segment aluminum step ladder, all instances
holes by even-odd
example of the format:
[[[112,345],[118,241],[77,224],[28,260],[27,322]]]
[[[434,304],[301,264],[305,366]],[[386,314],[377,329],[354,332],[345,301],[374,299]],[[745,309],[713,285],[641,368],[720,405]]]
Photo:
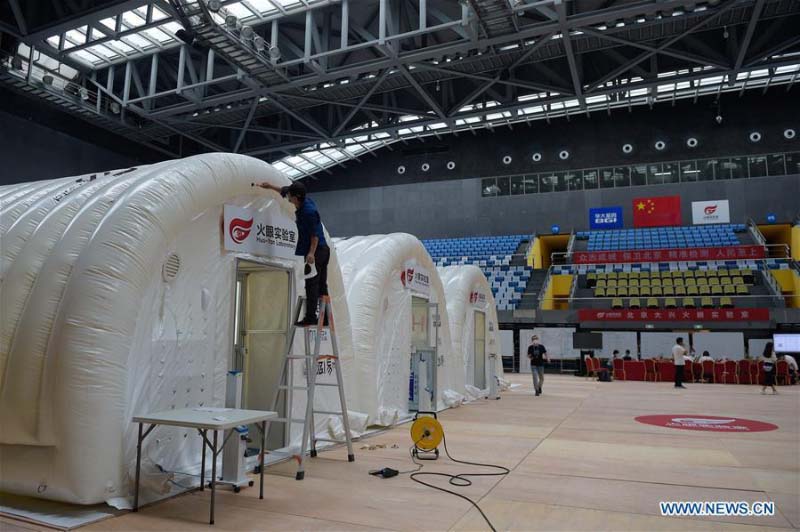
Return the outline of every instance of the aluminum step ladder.
[[[317,456],[317,442],[347,444],[349,463],[355,460],[348,416],[339,355],[331,304],[329,296],[321,296],[320,301],[319,318],[317,324],[312,326],[297,326],[307,301],[301,295],[297,301],[289,334],[278,385],[274,394],[271,410],[276,412],[282,395],[285,399],[284,403],[287,409],[286,417],[276,418],[267,421],[267,432],[271,423],[285,423],[289,428],[288,433],[291,438],[291,427],[295,424],[303,424],[303,432],[300,454],[293,457],[299,462],[295,480],[304,479],[306,451],[313,457]],[[316,383],[323,329],[329,331],[333,354],[332,359],[335,370],[336,383]],[[341,416],[345,434],[345,440],[338,440],[326,438],[317,438],[315,432],[315,414],[335,416]],[[334,387],[338,388],[340,411],[320,410],[315,408],[315,390],[316,386]],[[292,418],[290,396],[293,391],[307,391],[307,398],[305,418]],[[294,386],[291,379],[295,361],[305,363],[306,386]],[[298,330],[303,331],[304,355],[293,355],[294,338]],[[313,351],[310,350],[310,334],[312,330],[316,332]],[[326,317],[329,323],[324,325]]]

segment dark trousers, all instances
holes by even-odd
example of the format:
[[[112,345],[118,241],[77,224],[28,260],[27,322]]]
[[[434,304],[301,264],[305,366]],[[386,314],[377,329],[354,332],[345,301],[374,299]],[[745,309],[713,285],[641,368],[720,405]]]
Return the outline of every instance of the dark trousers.
[[[677,387],[682,386],[684,377],[684,371],[685,365],[675,365],[675,386]]]
[[[330,258],[330,248],[326,245],[318,245],[315,254],[315,265],[317,272],[316,276],[305,280],[306,302],[306,318],[310,320],[316,321],[317,317],[317,305],[319,297],[328,295],[327,274],[327,269]]]

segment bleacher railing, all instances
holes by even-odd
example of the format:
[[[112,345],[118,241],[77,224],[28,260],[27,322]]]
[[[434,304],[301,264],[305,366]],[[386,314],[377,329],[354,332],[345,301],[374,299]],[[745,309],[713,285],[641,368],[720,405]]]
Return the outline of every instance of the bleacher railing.
[[[751,235],[757,243],[766,246],[767,244],[766,239],[759,229],[756,223],[752,218],[748,218],[746,224]]]
[[[642,303],[640,309],[647,309],[647,300],[658,300],[660,310],[666,308],[666,300],[673,300],[678,303],[677,308],[682,308],[683,299],[693,299],[697,308],[702,308],[700,304],[701,298],[709,297],[716,301],[715,308],[720,308],[718,302],[720,298],[730,299],[734,304],[738,301],[760,299],[769,299],[773,302],[772,307],[784,307],[785,300],[797,298],[800,302],[800,296],[790,295],[784,295],[779,293],[780,295],[769,294],[763,295],[730,295],[656,296],[618,296],[596,297],[572,297],[569,303],[574,304],[585,302],[610,302],[616,299],[621,299],[625,304],[621,308],[624,310],[631,308],[627,305],[630,299],[638,299]],[[540,307],[546,301],[563,302],[564,298],[560,297],[546,298],[542,296],[540,299]]]
[[[537,308],[542,309],[542,303],[546,300],[551,300],[555,301],[555,298],[544,298],[547,291],[551,282],[551,278],[553,270],[552,264],[548,269],[546,277],[544,282],[542,285],[538,298]]]
[[[773,296],[783,301],[784,299],[781,288],[777,280],[770,270],[765,266],[765,270],[762,270],[762,275]]]

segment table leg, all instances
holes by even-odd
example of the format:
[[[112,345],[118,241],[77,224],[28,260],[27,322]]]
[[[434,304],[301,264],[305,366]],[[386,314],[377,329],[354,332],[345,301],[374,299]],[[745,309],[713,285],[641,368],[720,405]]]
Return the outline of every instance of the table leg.
[[[213,446],[211,450],[212,462],[211,487],[210,521],[210,524],[214,524],[215,493],[216,477],[216,467],[217,447],[218,431],[214,430],[213,433]]]
[[[201,488],[200,486],[201,491],[204,491],[205,483],[205,477],[206,443],[206,430],[198,429],[199,432],[202,438],[202,452],[201,477],[200,475],[201,481]]]
[[[262,438],[261,439],[260,468],[260,491],[259,498],[262,499],[264,498],[264,455],[266,451],[266,428],[267,424],[264,420],[261,425]]]
[[[137,452],[136,464],[135,481],[134,503],[133,510],[135,512],[139,511],[138,510],[140,478],[141,455],[141,451],[143,436],[143,424],[139,422],[138,427]]]

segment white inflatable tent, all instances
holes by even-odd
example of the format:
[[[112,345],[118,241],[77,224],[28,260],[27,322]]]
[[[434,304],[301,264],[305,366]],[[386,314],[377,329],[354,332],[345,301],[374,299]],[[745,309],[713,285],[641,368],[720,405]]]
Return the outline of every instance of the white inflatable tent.
[[[245,408],[269,409],[263,390],[273,387],[289,321],[289,310],[302,286],[302,265],[293,255],[293,244],[287,241],[279,253],[234,252],[224,249],[223,205],[238,206],[267,219],[287,237],[294,226],[293,207],[275,193],[251,187],[253,180],[285,185],[290,180],[269,165],[252,158],[228,154],[211,154],[119,171],[0,188],[0,213],[2,334],[0,338],[0,491],[81,504],[94,504],[130,494],[136,439],[131,416],[173,408],[225,406],[226,374],[235,362],[235,322],[246,316],[236,309],[261,302],[250,324],[238,324],[239,330],[272,328],[285,335],[253,340],[244,361]],[[160,427],[145,441],[144,466],[156,464],[169,471],[187,471],[200,464],[200,438],[192,431]],[[351,352],[350,328],[341,275],[333,252],[328,275],[342,356]],[[252,298],[243,297],[241,279],[255,275]],[[237,235],[239,240],[256,237],[256,225]],[[342,363],[347,380],[350,359]],[[285,445],[291,437],[282,430]]]
[[[499,346],[497,334],[498,328],[496,305],[489,283],[479,267],[472,265],[460,265],[440,268],[438,270],[444,287],[454,354],[461,357],[463,362],[465,385],[474,387],[480,390],[490,389],[490,379],[503,377],[502,359],[499,352]]]
[[[428,403],[417,403],[418,408],[444,409],[453,398],[464,394],[464,372],[461,359],[453,356],[444,288],[429,254],[417,238],[404,232],[385,235],[360,236],[336,241],[335,246],[340,261],[352,326],[355,361],[353,386],[358,388],[358,402],[349,408],[368,414],[369,425],[392,425],[409,414],[411,363],[412,353],[423,347],[436,347],[436,398]],[[434,324],[437,307],[440,326]],[[424,393],[420,393],[418,399],[424,399]]]

